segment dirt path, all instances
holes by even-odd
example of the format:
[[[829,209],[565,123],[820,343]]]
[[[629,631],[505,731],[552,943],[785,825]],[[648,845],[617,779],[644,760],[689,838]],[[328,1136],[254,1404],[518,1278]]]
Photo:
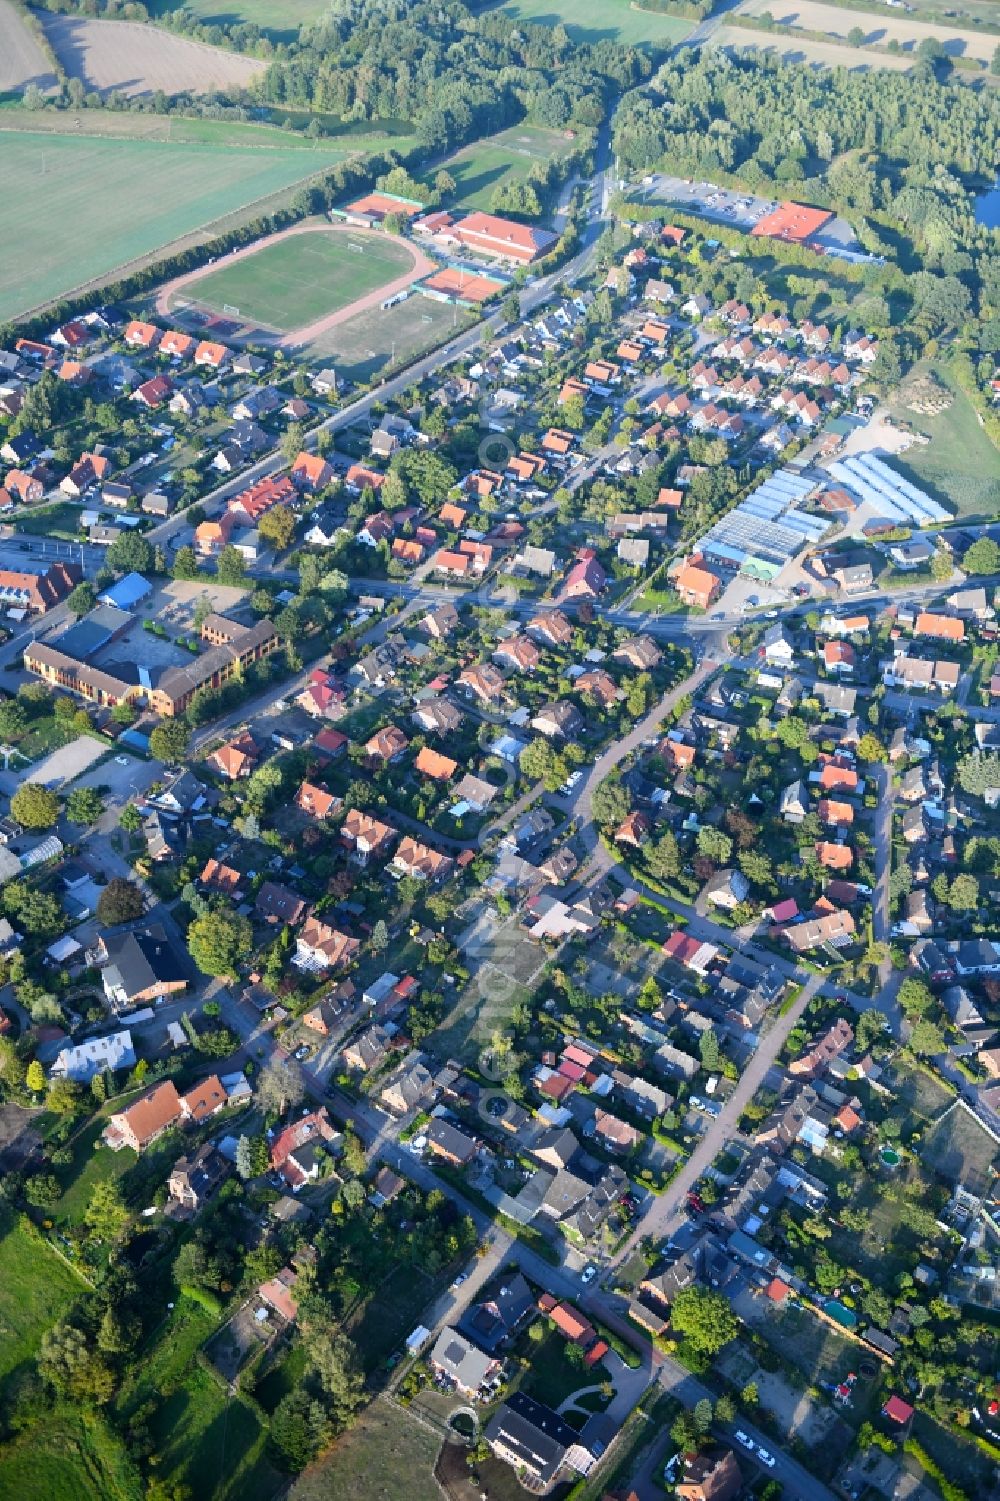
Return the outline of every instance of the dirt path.
[[[278,340],[278,347],[290,348],[309,343],[362,312],[377,307],[388,298],[404,290],[437,268],[435,263],[422,251],[408,241],[399,241],[411,255],[412,265],[405,273],[342,308],[310,324],[282,334]],[[171,316],[171,302],[176,294],[191,287],[203,278],[292,236],[315,233],[348,235],[356,239],[381,233],[343,225],[318,224],[296,226],[259,240],[167,283],[157,293],[155,307],[157,315],[168,320]]]

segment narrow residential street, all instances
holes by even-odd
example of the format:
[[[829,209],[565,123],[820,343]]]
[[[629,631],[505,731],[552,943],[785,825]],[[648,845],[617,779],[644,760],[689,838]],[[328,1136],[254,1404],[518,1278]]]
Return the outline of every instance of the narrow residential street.
[[[655,1198],[631,1235],[612,1260],[611,1267],[621,1266],[646,1238],[656,1243],[669,1237],[684,1220],[684,1204],[686,1195],[715,1159],[735,1132],[740,1115],[764,1080],[788,1036],[822,983],[820,975],[810,975],[791,1007],[774,1017],[740,1076],[733,1091],[717,1117],[709,1119],[705,1130],[680,1172],[663,1194]]]

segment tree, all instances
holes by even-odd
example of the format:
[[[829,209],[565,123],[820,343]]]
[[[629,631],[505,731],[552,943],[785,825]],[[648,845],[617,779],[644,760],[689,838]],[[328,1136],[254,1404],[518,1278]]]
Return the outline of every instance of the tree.
[[[674,880],[681,872],[681,855],[676,837],[671,830],[667,830],[646,849],[646,864],[651,874],[658,880]]]
[[[713,1420],[713,1410],[711,1401],[707,1398],[702,1398],[697,1402],[693,1411],[693,1417],[696,1428],[700,1435],[705,1435],[709,1433]]]
[[[914,1022],[909,1037],[909,1046],[914,1053],[925,1056],[934,1056],[944,1052],[946,1048],[946,1043],[940,1028],[933,1022],[925,1018]]]
[[[292,1060],[275,1058],[262,1071],[257,1081],[256,1094],[258,1106],[266,1114],[282,1115],[300,1103],[305,1098],[305,1085],[301,1070]]]
[[[510,323],[517,323],[521,316],[521,310],[520,297],[516,291],[512,291],[504,298],[501,309],[503,317]]]
[[[682,1452],[697,1452],[702,1437],[691,1412],[683,1409],[675,1418],[670,1429],[670,1437]]]
[[[387,926],[383,918],[379,918],[374,925],[371,935],[371,947],[377,953],[384,952],[388,946],[389,938]]]
[[[102,1241],[113,1241],[119,1238],[129,1221],[129,1212],[123,1201],[118,1181],[114,1179],[102,1179],[97,1182],[93,1188],[88,1206],[84,1213],[84,1224],[95,1239]]]
[[[956,769],[957,778],[962,789],[972,795],[983,796],[989,791],[1000,786],[1000,756],[976,751],[958,761]]]
[[[697,837],[697,847],[700,854],[720,865],[725,865],[732,856],[732,839],[718,828],[709,825],[699,830]]]
[[[967,573],[1000,573],[1000,542],[996,542],[990,537],[978,537],[962,554],[962,566]]]
[[[81,617],[93,610],[97,602],[96,591],[91,583],[84,581],[77,585],[68,596],[66,602],[68,608],[76,617]]]
[[[171,574],[176,581],[190,581],[198,578],[201,571],[199,567],[197,555],[193,546],[185,545],[177,549]]]
[[[350,1339],[338,1330],[320,1327],[306,1329],[305,1340],[310,1369],[315,1374],[330,1405],[331,1412],[339,1428],[345,1426],[353,1414],[365,1401],[365,1388],[364,1377],[358,1363],[356,1350]]]
[[[100,922],[107,926],[114,926],[133,921],[142,917],[145,911],[145,901],[142,891],[134,881],[123,877],[114,877],[102,890],[98,899],[96,914]]]
[[[241,1134],[237,1144],[236,1165],[239,1174],[244,1180],[255,1177],[266,1171],[269,1164],[269,1153],[266,1141],[262,1136],[249,1137]]]
[[[221,550],[217,558],[216,572],[219,583],[224,585],[239,587],[245,582],[246,566],[245,559],[235,546],[229,545]]]
[[[699,1041],[699,1052],[703,1067],[709,1072],[716,1072],[721,1068],[722,1058],[720,1046],[714,1029],[710,1028],[701,1034]]]
[[[100,795],[93,787],[75,788],[68,796],[66,806],[66,816],[72,822],[82,825],[94,824],[102,814],[104,806]]]
[[[204,974],[236,979],[239,972],[240,961],[250,955],[252,944],[252,929],[249,920],[232,911],[214,910],[196,918],[188,929],[188,947],[192,958]]]
[[[25,783],[19,785],[11,800],[11,811],[15,819],[26,828],[39,830],[51,828],[57,821],[60,809],[59,799],[55,792],[37,783]]]
[[[113,1376],[107,1364],[92,1352],[88,1338],[83,1332],[67,1322],[61,1322],[45,1333],[40,1344],[37,1359],[40,1373],[58,1394],[88,1405],[100,1405],[110,1400],[114,1390]]]
[[[939,582],[943,582],[951,578],[954,568],[950,554],[944,548],[936,548],[931,563],[931,569],[932,577]]]
[[[136,832],[142,825],[142,817],[135,805],[130,802],[125,805],[119,818],[119,826],[128,833]]]
[[[897,998],[904,1015],[912,1022],[928,1015],[935,1006],[934,996],[927,985],[921,980],[915,977],[904,980],[899,987]]]
[[[883,1013],[874,1008],[861,1013],[855,1024],[855,1046],[859,1055],[865,1054],[878,1042],[884,1039],[886,1030],[886,1021]]]
[[[697,1285],[682,1289],[675,1297],[671,1309],[671,1324],[695,1349],[708,1356],[714,1355],[735,1337],[738,1331],[738,1321],[723,1294]]]
[[[81,1106],[81,1087],[72,1080],[65,1078],[57,1078],[50,1083],[46,1096],[45,1103],[47,1109],[54,1114],[71,1115],[77,1112]]]
[[[53,1174],[37,1173],[27,1179],[24,1191],[26,1200],[35,1207],[46,1209],[51,1208],[58,1202],[62,1195],[61,1186]]]
[[[32,1059],[27,1068],[25,1081],[28,1089],[35,1093],[40,1093],[45,1087],[45,1076],[43,1067],[38,1059]]]
[[[133,530],[122,533],[108,548],[106,554],[107,566],[118,573],[138,572],[143,573],[151,569],[154,558],[152,545],[143,537]]]
[[[975,877],[967,872],[961,872],[954,877],[948,895],[948,904],[954,911],[973,911],[979,906],[979,884]]]
[[[173,1277],[179,1287],[188,1287],[214,1289],[218,1288],[221,1278],[220,1270],[217,1262],[209,1256],[203,1244],[197,1240],[190,1240],[182,1245],[173,1263]]]
[[[293,512],[286,506],[276,506],[266,513],[259,522],[258,530],[261,538],[273,543],[276,551],[283,551],[289,547],[295,532],[295,518]]]
[[[280,1400],[271,1418],[268,1436],[269,1447],[274,1459],[281,1469],[294,1474],[300,1472],[313,1460],[330,1438],[330,1423],[322,1404],[300,1388],[288,1393]]]
[[[592,802],[592,814],[595,821],[604,829],[617,828],[628,814],[630,807],[629,795],[618,779],[612,776],[600,783],[593,793]]]
[[[168,764],[177,764],[183,760],[187,753],[190,736],[187,728],[183,721],[176,719],[166,719],[155,727],[150,734],[150,752],[154,758]]]
[[[884,761],[886,757],[885,748],[875,734],[867,732],[860,737],[857,749],[859,758],[863,761],[869,763],[879,763]]]
[[[24,708],[17,700],[11,699],[0,702],[0,739],[5,743],[9,743],[18,739],[24,734],[27,727],[27,718]]]

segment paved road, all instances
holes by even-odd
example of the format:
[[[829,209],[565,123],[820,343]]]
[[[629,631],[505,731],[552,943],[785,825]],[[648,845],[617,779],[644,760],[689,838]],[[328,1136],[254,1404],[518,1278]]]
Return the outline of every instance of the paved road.
[[[614,1258],[612,1265],[621,1265],[635,1251],[642,1240],[650,1238],[654,1243],[670,1236],[685,1220],[684,1205],[686,1195],[735,1133],[740,1115],[764,1080],[788,1035],[821,985],[821,976],[810,975],[792,1006],[782,1014],[775,1016],[769,1029],[765,1031],[719,1116],[711,1120],[691,1155],[665,1193],[656,1198],[627,1241]]]

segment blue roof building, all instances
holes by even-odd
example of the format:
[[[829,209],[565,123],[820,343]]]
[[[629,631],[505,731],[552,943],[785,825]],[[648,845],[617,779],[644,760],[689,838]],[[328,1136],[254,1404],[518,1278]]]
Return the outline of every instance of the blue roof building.
[[[152,593],[152,586],[141,574],[133,572],[128,574],[106,590],[98,597],[101,603],[113,605],[122,610],[130,610]]]

